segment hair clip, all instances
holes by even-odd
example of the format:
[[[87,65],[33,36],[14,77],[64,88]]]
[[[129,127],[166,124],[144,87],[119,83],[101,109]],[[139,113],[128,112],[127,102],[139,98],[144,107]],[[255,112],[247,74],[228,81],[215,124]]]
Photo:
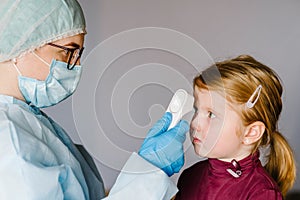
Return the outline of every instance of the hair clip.
[[[246,105],[248,108],[251,108],[255,105],[259,98],[261,92],[262,86],[263,85],[259,85],[250,97],[247,102]],[[254,98],[256,95],[256,99],[254,99]],[[253,102],[253,98],[254,100]]]

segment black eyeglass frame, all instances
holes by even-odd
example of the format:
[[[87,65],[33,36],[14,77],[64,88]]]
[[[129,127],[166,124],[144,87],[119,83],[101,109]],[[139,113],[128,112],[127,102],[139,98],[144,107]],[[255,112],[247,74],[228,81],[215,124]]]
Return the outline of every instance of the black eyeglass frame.
[[[69,51],[70,53],[67,64],[67,69],[72,70],[75,66],[77,62],[81,56],[83,52],[84,48],[85,47],[80,48],[74,47],[75,48],[70,48],[63,46],[52,43],[46,43],[49,45],[55,47],[60,48],[66,51],[67,51],[67,55]],[[79,50],[77,54],[74,56],[76,56],[75,60],[73,64],[71,64],[71,61],[73,57],[75,51],[76,51]]]

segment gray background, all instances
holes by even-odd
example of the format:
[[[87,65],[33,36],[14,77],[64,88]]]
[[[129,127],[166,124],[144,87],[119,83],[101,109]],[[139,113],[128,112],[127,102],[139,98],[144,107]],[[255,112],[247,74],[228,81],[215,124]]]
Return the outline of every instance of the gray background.
[[[283,97],[284,105],[279,125],[279,129],[287,138],[295,152],[296,161],[300,160],[299,130],[300,108],[298,104],[300,94],[299,90],[300,82],[298,78],[300,70],[299,54],[300,50],[300,1],[294,0],[283,1],[279,0],[264,0],[242,1],[234,0],[224,1],[208,0],[182,1],[166,0],[162,1],[130,0],[79,0],[82,6],[86,16],[88,31],[85,44],[86,48],[83,60],[90,54],[92,50],[103,41],[120,32],[136,28],[147,27],[160,27],[175,30],[192,38],[202,45],[213,59],[217,61],[242,54],[250,54],[263,63],[272,67],[281,76],[285,89]],[[103,85],[87,86],[86,90],[95,90],[95,113],[102,125],[105,133],[115,145],[129,152],[137,151],[142,141],[141,138],[126,134],[114,121],[110,105],[111,91],[116,85],[118,80],[131,69],[144,63],[160,63],[175,68],[191,81],[196,72],[186,61],[179,57],[170,53],[153,49],[143,49],[124,55],[112,63],[99,82]],[[159,84],[144,84],[133,93],[130,99],[126,99],[130,116],[135,123],[146,128],[150,127],[154,122],[164,111],[171,97],[172,93],[168,87],[163,87]],[[72,110],[72,98],[69,99],[52,108],[44,110],[65,128],[75,142],[81,142],[76,130]],[[96,158],[97,165],[102,174],[107,190],[111,187],[119,172],[115,167],[108,166]],[[189,148],[185,150],[187,161],[184,168],[199,160],[193,153],[193,149]],[[85,66],[83,77],[87,77],[97,68],[97,62],[94,66]],[[123,163],[124,157],[119,154],[114,155],[107,151],[102,153],[108,155],[114,160]],[[298,178],[293,189],[300,190],[300,182]],[[73,106],[83,107],[92,105],[79,105],[73,104]],[[76,96],[84,101],[86,96]],[[172,178],[177,181],[178,175]],[[102,141],[98,141],[100,146]]]

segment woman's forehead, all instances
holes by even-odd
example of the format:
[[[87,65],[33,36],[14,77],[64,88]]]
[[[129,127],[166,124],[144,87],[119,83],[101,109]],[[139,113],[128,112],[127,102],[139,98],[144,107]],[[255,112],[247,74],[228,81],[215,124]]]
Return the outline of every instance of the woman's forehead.
[[[58,40],[53,42],[54,43],[58,44],[65,45],[69,43],[75,43],[81,46],[83,45],[84,41],[84,36],[86,35],[82,34],[77,34],[79,35],[76,35],[68,37],[61,39]]]

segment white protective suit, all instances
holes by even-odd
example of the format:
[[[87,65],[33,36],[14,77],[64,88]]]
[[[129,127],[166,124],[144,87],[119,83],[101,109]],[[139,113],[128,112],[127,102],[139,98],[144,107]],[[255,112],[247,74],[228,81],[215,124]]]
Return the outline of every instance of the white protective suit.
[[[39,199],[68,199],[72,200],[95,199],[100,199],[104,197],[104,189],[102,180],[92,160],[86,151],[81,148],[76,147],[61,127],[39,109],[33,106],[27,104],[10,96],[0,95],[0,199],[7,199],[11,200],[18,199],[26,200]],[[125,199],[132,200],[137,199],[150,200],[170,199],[177,191],[176,187],[164,172],[150,164],[134,152],[125,165],[109,195],[106,199],[109,200]]]

